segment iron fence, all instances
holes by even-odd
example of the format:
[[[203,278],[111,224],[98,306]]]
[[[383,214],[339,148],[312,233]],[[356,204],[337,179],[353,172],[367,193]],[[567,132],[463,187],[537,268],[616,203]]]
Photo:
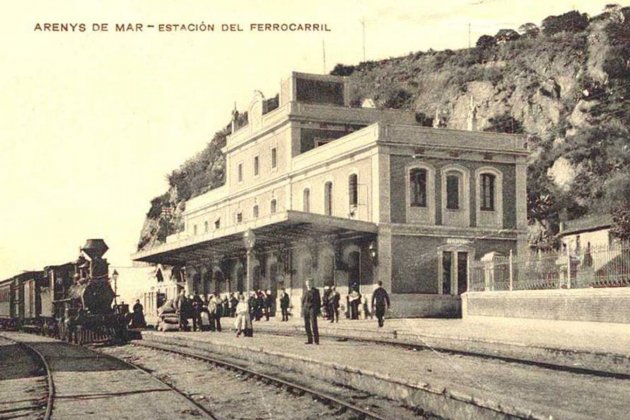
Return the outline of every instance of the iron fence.
[[[512,256],[491,255],[471,264],[471,281],[468,290],[479,291],[534,290],[609,287],[630,287],[630,242],[614,242],[613,244],[568,250],[564,248],[560,250],[532,252],[525,256]]]

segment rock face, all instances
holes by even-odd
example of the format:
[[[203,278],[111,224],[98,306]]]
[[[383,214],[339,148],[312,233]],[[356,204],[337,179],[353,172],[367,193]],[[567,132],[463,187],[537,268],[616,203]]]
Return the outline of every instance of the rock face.
[[[630,121],[630,8],[615,8],[590,19],[586,27],[546,30],[544,23],[540,35],[531,30],[519,38],[464,50],[412,53],[406,56],[351,65],[338,65],[332,73],[349,76],[353,86],[352,105],[359,106],[367,100],[378,108],[396,108],[416,111],[416,120],[424,125],[468,130],[471,102],[476,108],[476,130],[521,133],[527,136],[532,151],[528,182],[529,216],[533,229],[532,242],[549,241],[557,227],[558,216],[561,212],[570,218],[579,216],[600,205],[605,196],[604,183],[617,170],[627,170],[630,161],[628,128]],[[166,221],[160,214],[160,208],[168,204],[176,209],[168,227],[171,232],[177,229],[183,207],[180,202],[223,183],[223,158],[219,149],[224,143],[227,130],[216,134],[205,150],[170,175],[171,191],[153,201],[141,234],[139,249],[164,241]],[[245,123],[247,117],[240,115],[240,124]],[[611,164],[612,155],[617,159]]]

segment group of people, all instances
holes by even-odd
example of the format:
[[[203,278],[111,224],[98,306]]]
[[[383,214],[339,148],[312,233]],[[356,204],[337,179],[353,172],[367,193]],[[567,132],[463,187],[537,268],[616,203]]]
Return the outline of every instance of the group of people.
[[[190,331],[189,320],[192,320],[192,331],[222,331],[221,317],[235,317],[236,336],[253,337],[253,321],[268,320],[274,311],[274,297],[270,290],[266,291],[259,290],[250,293],[248,299],[242,294],[231,294],[222,298],[218,295],[210,294],[206,296],[200,295],[186,296],[183,289],[175,300],[169,302],[160,308],[162,314],[169,312],[168,304],[172,304],[172,312],[176,315],[180,331]],[[330,322],[339,322],[340,303],[341,297],[335,286],[325,287],[322,299],[318,288],[312,286],[312,282],[309,278],[305,283],[306,289],[302,297],[302,310],[307,338],[306,344],[319,344],[319,334],[317,320],[320,315]],[[379,280],[372,295],[372,307],[381,328],[384,324],[384,315],[391,305],[388,294]],[[354,284],[347,297],[348,319],[359,319],[359,313],[369,314],[367,304],[362,308],[365,299]],[[291,306],[289,294],[282,288],[279,300],[283,322],[288,321]],[[139,322],[143,307],[138,301],[133,310]]]
[[[190,321],[192,321],[192,331],[222,331],[221,318],[225,316],[233,316],[232,313],[236,308],[235,296],[228,298],[228,295],[222,298],[218,295],[213,294],[203,295],[191,295],[187,297],[183,289],[173,303],[174,308],[179,320],[179,329],[183,331],[187,331],[191,330]]]
[[[304,319],[307,338],[306,344],[319,344],[319,335],[317,319],[323,308],[324,317],[331,322],[339,321],[339,304],[340,296],[333,285],[324,289],[323,303],[318,289],[311,285],[310,279],[305,282],[306,290],[303,295],[302,300],[302,314]],[[384,326],[384,317],[387,310],[392,306],[387,292],[382,286],[382,282],[378,281],[372,295],[372,306],[378,321],[379,328]],[[351,319],[358,319],[359,305],[362,297],[356,287],[353,287],[347,298]]]

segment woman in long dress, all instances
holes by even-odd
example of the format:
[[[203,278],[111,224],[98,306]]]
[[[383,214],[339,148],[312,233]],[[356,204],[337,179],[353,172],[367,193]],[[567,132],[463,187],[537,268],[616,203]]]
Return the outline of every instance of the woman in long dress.
[[[235,327],[237,331],[236,337],[239,337],[243,332],[246,337],[253,337],[253,331],[251,319],[250,314],[250,310],[249,305],[242,293],[239,297],[239,302],[236,307],[236,314]]]

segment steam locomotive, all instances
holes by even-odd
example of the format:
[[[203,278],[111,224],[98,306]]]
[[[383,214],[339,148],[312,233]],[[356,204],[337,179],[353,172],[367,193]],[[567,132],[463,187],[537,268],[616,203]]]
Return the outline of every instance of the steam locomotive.
[[[102,257],[109,248],[102,239],[89,239],[81,249],[80,256],[76,261],[60,265],[45,267],[43,271],[24,272],[4,281],[0,281],[0,328],[14,328],[57,337],[80,344],[95,342],[127,341],[127,305],[112,305],[115,295],[110,284],[108,272],[108,261]]]

